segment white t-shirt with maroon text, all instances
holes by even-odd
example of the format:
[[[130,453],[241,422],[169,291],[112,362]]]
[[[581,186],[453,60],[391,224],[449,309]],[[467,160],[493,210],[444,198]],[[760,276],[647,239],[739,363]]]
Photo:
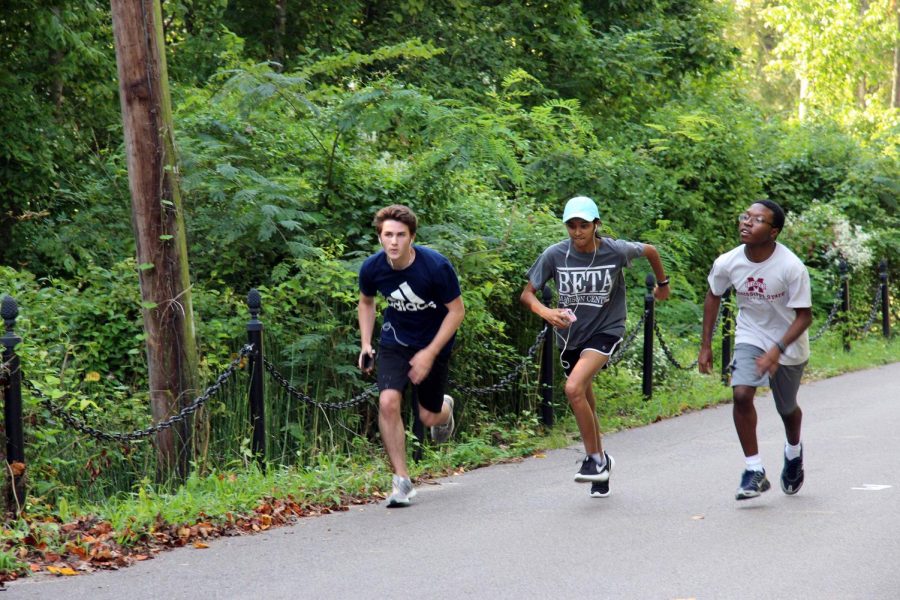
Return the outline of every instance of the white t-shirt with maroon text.
[[[761,262],[752,262],[747,258],[744,244],[716,258],[708,278],[710,289],[715,296],[722,296],[729,287],[734,287],[739,310],[736,323],[735,344],[746,343],[767,350],[773,347],[782,337],[796,317],[795,308],[811,308],[811,291],[808,271],[800,259],[786,247],[776,241],[776,248],[769,258]],[[795,365],[804,363],[810,357],[808,332],[804,331],[800,337],[788,346],[779,359],[780,364]]]

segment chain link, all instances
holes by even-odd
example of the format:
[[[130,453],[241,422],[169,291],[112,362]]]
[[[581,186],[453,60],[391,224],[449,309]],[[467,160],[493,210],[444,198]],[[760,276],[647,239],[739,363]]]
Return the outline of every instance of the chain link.
[[[9,362],[0,363],[0,386],[7,384],[12,373]]]
[[[698,359],[696,359],[687,365],[682,365],[678,360],[663,338],[658,322],[654,322],[654,327],[655,335],[667,360],[678,369],[685,370],[693,369],[698,364]]]
[[[470,395],[486,395],[509,389],[525,367],[532,360],[541,344],[544,340],[549,330],[549,326],[545,324],[543,328],[538,334],[534,342],[529,349],[525,357],[522,358],[512,371],[499,380],[497,383],[490,386],[480,387],[472,387],[461,384],[451,379],[449,383],[456,389]]]
[[[242,347],[239,354],[219,376],[213,384],[207,388],[203,394],[197,398],[189,405],[182,408],[180,412],[146,429],[113,433],[105,432],[89,425],[54,404],[52,400],[48,397],[30,381],[24,380],[24,384],[42,403],[48,411],[74,429],[97,439],[106,441],[127,442],[144,439],[161,431],[167,429],[184,420],[199,409],[213,396],[238,368],[241,362],[254,348],[249,344]]]
[[[612,366],[620,362],[643,328],[643,326],[650,311],[647,308],[642,314],[639,321],[633,329],[631,333],[617,349],[613,356],[612,355],[608,361],[608,366]]]
[[[377,395],[377,385],[371,385],[349,400],[331,403],[319,401],[304,393],[291,384],[287,378],[280,373],[268,359],[264,359],[264,364],[267,371],[292,397],[305,403],[329,410],[344,409],[360,404],[365,401],[371,396]],[[549,327],[545,326],[538,334],[535,341],[529,349],[527,354],[511,372],[505,376],[497,383],[493,385],[479,388],[462,385],[451,379],[449,382],[451,386],[465,393],[476,395],[490,394],[501,390],[508,389],[535,354],[537,350],[547,333]]]
[[[858,333],[859,337],[865,335],[873,325],[877,317],[878,311],[879,313],[882,297],[882,289],[880,285],[876,287],[875,295],[867,322],[861,327]]]
[[[832,307],[825,321],[814,335],[810,336],[809,341],[813,342],[821,338],[828,329],[833,323],[837,315],[842,302],[842,290],[840,284],[836,291]]]
[[[697,358],[688,365],[682,365],[675,356],[674,353],[666,343],[663,337],[658,321],[654,321],[654,327],[655,335],[668,361],[678,369],[685,370],[691,370],[699,363]],[[720,308],[713,326],[712,331],[715,332],[719,330],[720,323],[724,314],[725,306],[723,303]]]
[[[293,398],[324,409],[342,409],[351,407],[360,404],[377,393],[377,385],[373,384],[354,397],[345,401],[330,403],[318,401],[294,387],[274,366],[269,360],[264,358],[264,364],[265,368],[270,374]]]

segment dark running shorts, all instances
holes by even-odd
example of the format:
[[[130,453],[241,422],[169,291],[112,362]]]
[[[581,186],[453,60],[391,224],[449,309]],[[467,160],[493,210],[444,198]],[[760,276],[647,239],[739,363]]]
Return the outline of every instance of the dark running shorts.
[[[616,348],[623,339],[620,337],[603,333],[595,333],[582,347],[573,349],[567,349],[561,352],[560,357],[560,361],[566,375],[569,375],[583,352],[591,351],[599,353],[609,357],[614,352]],[[604,370],[609,363],[603,365]]]
[[[408,375],[410,368],[409,360],[421,349],[401,346],[381,346],[377,354],[377,383],[379,391],[389,389],[398,390],[402,393],[410,383]],[[431,370],[426,378],[420,384],[411,386],[420,406],[433,413],[440,413],[443,407],[443,397],[447,387],[449,368],[449,358],[438,356],[435,360]]]

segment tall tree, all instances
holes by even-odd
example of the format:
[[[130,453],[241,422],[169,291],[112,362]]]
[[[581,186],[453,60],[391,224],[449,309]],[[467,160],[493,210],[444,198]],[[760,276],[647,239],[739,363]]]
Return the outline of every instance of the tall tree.
[[[146,338],[149,388],[154,422],[167,418],[192,399],[197,390],[197,358],[182,206],[177,182],[171,107],[164,50],[160,0],[111,0],[127,163]],[[182,421],[176,428],[161,431],[157,436],[160,475],[166,475],[175,470],[180,477],[186,475],[190,451],[190,424]]]
[[[896,25],[893,58],[893,68],[892,87],[891,102],[890,106],[893,108],[900,108],[900,2],[893,0],[891,6],[894,16],[894,20]]]
[[[28,264],[31,269],[41,272],[42,243],[55,235],[55,227],[75,210],[82,208],[66,189],[76,177],[73,172],[89,163],[94,153],[106,147],[115,131],[117,116],[114,57],[106,49],[112,41],[108,7],[97,0],[56,0],[42,4],[24,0],[3,0],[0,18],[0,180],[0,264]],[[39,229],[47,229],[48,235],[34,234]]]
[[[793,73],[800,85],[797,107],[801,118],[811,112],[835,115],[847,114],[853,108],[863,109],[873,104],[882,108],[889,105],[888,91],[892,82],[889,75],[890,52],[894,47],[894,12],[888,5],[896,0],[791,0],[769,4],[763,11],[766,24],[779,36],[768,67],[772,71]]]

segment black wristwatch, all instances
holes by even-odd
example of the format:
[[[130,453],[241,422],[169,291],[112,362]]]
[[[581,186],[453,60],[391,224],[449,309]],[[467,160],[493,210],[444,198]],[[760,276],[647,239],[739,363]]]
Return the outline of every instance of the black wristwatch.
[[[786,350],[786,345],[780,340],[776,342],[776,346],[782,354],[784,354]]]

